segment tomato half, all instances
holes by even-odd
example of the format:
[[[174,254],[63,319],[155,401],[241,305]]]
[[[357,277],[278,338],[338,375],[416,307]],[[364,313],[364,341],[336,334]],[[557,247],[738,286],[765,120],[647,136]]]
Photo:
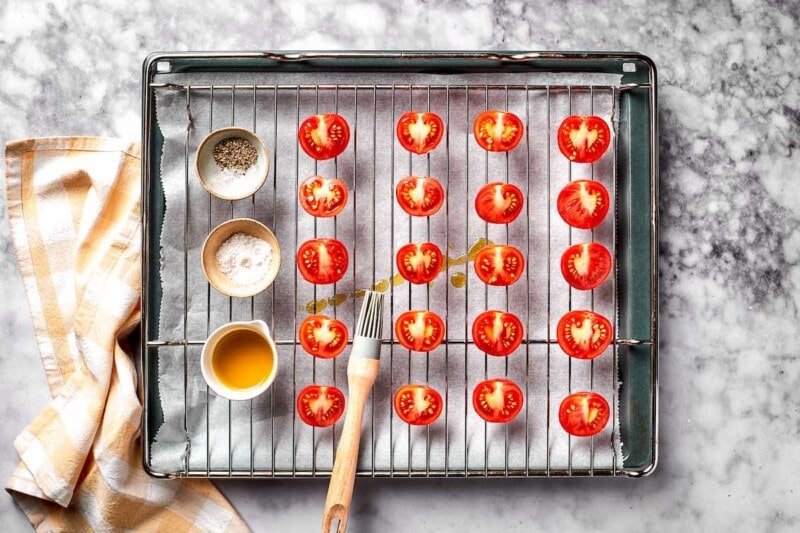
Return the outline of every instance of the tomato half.
[[[347,250],[344,244],[336,239],[326,238],[318,238],[304,242],[298,250],[296,260],[299,271],[304,279],[314,284],[327,284],[334,283],[342,279],[347,269],[349,260]]]
[[[337,114],[324,114],[307,117],[300,125],[298,135],[300,145],[309,156],[317,160],[326,160],[340,155],[346,148],[349,142],[350,136],[349,126],[344,118]]]
[[[581,116],[573,115],[566,118],[559,127],[557,136],[559,149],[569,160],[579,163],[592,163],[600,159],[609,147],[611,139],[611,133],[607,124],[601,117],[593,115],[589,116]]]
[[[564,315],[559,321],[557,327],[557,338],[559,346],[570,356],[580,359],[593,359],[601,355],[609,346],[613,336],[612,324],[604,316],[588,310],[573,310]]]
[[[564,399],[560,405],[559,412],[559,421],[564,430],[571,435],[581,437],[591,436],[601,432],[609,421],[610,413],[609,405],[603,396],[594,392],[583,391],[571,394]]]
[[[428,112],[409,112],[402,115],[398,122],[396,131],[398,139],[403,147],[407,150],[417,154],[424,154],[434,149],[440,142],[443,136],[444,130],[444,125],[442,120],[437,114]]]
[[[487,245],[479,250],[474,260],[474,268],[477,275],[484,283],[494,286],[509,286],[521,278],[525,264],[523,255],[517,248],[507,245]]]
[[[441,414],[443,407],[443,402],[442,397],[439,392],[432,388],[425,385],[419,385],[413,384],[401,387],[395,394],[394,399],[394,407],[397,414],[404,422],[413,425],[428,425],[434,422]]]
[[[304,210],[311,215],[317,217],[333,217],[342,212],[348,200],[348,188],[342,180],[324,178],[316,175],[305,178],[299,187],[299,201]]]
[[[398,251],[396,257],[396,263],[398,271],[407,281],[416,284],[423,284],[428,283],[437,277],[443,266],[443,256],[441,250],[433,243],[410,243],[401,247]]]
[[[478,349],[490,355],[497,356],[507,356],[514,352],[520,345],[523,339],[524,331],[521,320],[515,314],[494,310],[488,310],[477,316],[472,325],[472,335],[473,341]]]
[[[317,427],[327,427],[333,425],[343,414],[345,407],[345,396],[338,388],[331,386],[309,385],[299,392],[296,404],[299,416],[306,424]]]
[[[299,328],[298,334],[301,345],[305,351],[314,356],[324,359],[331,359],[341,354],[347,346],[348,338],[348,331],[346,326],[342,321],[323,315],[310,315],[303,320]]]
[[[436,213],[441,207],[444,201],[445,194],[442,186],[436,178],[411,176],[403,178],[399,181],[396,187],[396,197],[399,204],[404,211],[410,215],[415,216],[430,216]]]
[[[474,137],[480,146],[487,151],[500,152],[508,151],[516,147],[522,139],[524,131],[523,122],[514,113],[492,110],[480,113],[474,122],[473,129]]]
[[[478,384],[474,390],[472,399],[474,409],[479,416],[488,422],[497,423],[506,423],[514,419],[522,409],[524,401],[524,396],[519,386],[511,380],[505,379],[485,380]]]
[[[559,194],[557,201],[557,210],[564,221],[571,226],[582,229],[591,229],[599,225],[607,215],[610,204],[608,191],[600,182],[588,180],[576,180],[565,186]]]
[[[443,320],[434,312],[422,310],[413,310],[402,313],[398,318],[395,324],[395,334],[401,345],[410,350],[425,352],[433,351],[443,340],[445,333],[445,326]]]
[[[507,224],[515,220],[522,210],[524,198],[522,191],[516,185],[499,182],[495,182],[483,186],[478,192],[475,199],[475,209],[480,218],[490,223]]]
[[[566,249],[561,258],[561,269],[564,279],[574,288],[580,290],[589,290],[597,287],[605,281],[610,273],[612,266],[612,257],[606,247],[599,243],[592,242],[588,243],[576,244]]]

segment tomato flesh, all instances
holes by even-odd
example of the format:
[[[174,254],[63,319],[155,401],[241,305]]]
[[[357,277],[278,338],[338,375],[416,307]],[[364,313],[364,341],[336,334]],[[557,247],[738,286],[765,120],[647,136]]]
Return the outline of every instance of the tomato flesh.
[[[342,321],[323,315],[310,315],[304,319],[300,326],[298,334],[301,345],[305,351],[314,356],[324,359],[334,358],[341,354],[347,346],[348,338],[348,331],[346,326]]]
[[[611,139],[611,133],[607,123],[601,117],[593,115],[587,116],[572,115],[566,118],[559,127],[557,136],[559,149],[570,161],[581,163],[592,163],[600,159],[609,147]]]
[[[415,216],[430,216],[438,212],[444,201],[445,194],[442,186],[436,178],[408,176],[398,181],[396,188],[396,197],[399,204],[404,211],[410,215]]]
[[[573,310],[564,315],[559,321],[557,327],[557,337],[558,343],[562,350],[570,356],[580,359],[593,359],[603,354],[610,344],[613,336],[612,326],[608,319],[592,311],[586,310]]]
[[[600,182],[588,180],[576,180],[565,186],[559,194],[557,201],[557,210],[564,221],[571,226],[582,229],[592,229],[599,225],[605,218],[609,210],[610,203],[608,191]]]
[[[444,130],[444,125],[442,120],[437,114],[428,112],[409,112],[402,115],[398,122],[396,131],[398,139],[403,147],[409,151],[418,154],[424,154],[434,149],[440,142],[443,136]]]
[[[495,423],[506,423],[514,419],[522,409],[524,401],[524,396],[519,386],[511,380],[505,379],[484,380],[474,389],[472,399],[474,409],[479,416],[488,422]]]
[[[330,159],[339,155],[345,150],[349,142],[350,136],[349,126],[344,118],[337,114],[322,114],[308,117],[301,124],[298,131],[298,137],[300,145],[309,156],[317,160],[323,160]]]
[[[297,398],[296,405],[297,411],[301,419],[307,424],[316,427],[327,427],[332,425],[340,418],[344,411],[345,403],[345,396],[338,388],[331,386],[309,385],[300,391]]]
[[[443,320],[434,312],[422,310],[413,310],[402,313],[398,318],[395,324],[395,334],[401,345],[410,350],[425,352],[433,351],[443,340],[445,333],[445,326]]]
[[[397,414],[403,421],[411,425],[428,425],[434,422],[441,414],[443,407],[442,397],[439,392],[432,388],[425,385],[419,385],[414,384],[401,387],[396,393],[394,397],[394,407]]]
[[[299,198],[300,204],[306,212],[315,217],[333,217],[342,212],[348,200],[348,188],[342,180],[336,179],[327,179],[317,175],[306,178],[299,186]]]
[[[571,435],[579,437],[586,437],[594,435],[602,431],[608,423],[610,415],[609,405],[603,396],[594,392],[582,391],[568,395],[562,402],[559,409],[559,421],[563,429]]]
[[[480,218],[490,223],[507,224],[511,222],[517,218],[521,212],[523,207],[523,194],[519,187],[515,185],[501,182],[494,182],[483,186],[478,192],[475,199],[475,208]]]
[[[508,286],[520,279],[524,270],[524,258],[520,250],[512,246],[504,245],[487,245],[478,252],[474,260],[474,269],[479,278],[488,285],[495,286]]]
[[[521,320],[515,314],[494,310],[485,311],[477,316],[472,325],[472,337],[476,347],[487,354],[495,356],[507,356],[514,352],[522,343],[524,331]]]
[[[347,269],[349,260],[347,250],[344,244],[335,239],[325,238],[319,238],[304,242],[298,250],[296,260],[298,269],[305,280],[317,284],[327,284],[334,283],[342,279]]]
[[[401,247],[397,253],[396,258],[397,271],[408,281],[415,284],[423,284],[428,283],[437,277],[443,266],[443,256],[441,250],[433,243],[410,243]]]
[[[476,140],[481,147],[487,151],[502,152],[511,150],[517,146],[523,137],[524,129],[522,121],[514,113],[492,110],[487,110],[478,115],[473,126],[473,133]]]
[[[580,290],[590,290],[599,286],[605,281],[611,272],[612,264],[611,254],[602,244],[592,242],[573,245],[566,249],[561,258],[561,269],[564,279],[574,288]]]

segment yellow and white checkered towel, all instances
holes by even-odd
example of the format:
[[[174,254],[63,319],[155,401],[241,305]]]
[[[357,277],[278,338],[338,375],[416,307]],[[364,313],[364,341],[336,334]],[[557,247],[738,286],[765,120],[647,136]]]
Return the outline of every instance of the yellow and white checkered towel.
[[[22,461],[6,486],[38,531],[68,531],[133,529],[181,531],[235,531],[247,529],[242,519],[209,481],[170,481],[151,478],[141,468],[140,418],[141,408],[131,347],[127,338],[138,326],[139,316],[141,226],[140,221],[140,161],[139,146],[102,138],[65,137],[13,141],[6,145],[6,177],[8,214],[18,260],[29,303],[40,353],[53,399],[14,442]]]

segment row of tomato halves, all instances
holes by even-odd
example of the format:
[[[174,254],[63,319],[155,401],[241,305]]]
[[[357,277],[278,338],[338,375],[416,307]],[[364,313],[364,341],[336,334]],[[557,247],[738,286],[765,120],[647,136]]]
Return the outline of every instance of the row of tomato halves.
[[[558,343],[569,356],[591,360],[604,352],[613,338],[611,322],[593,311],[572,311],[563,316],[557,327]],[[561,151],[571,162],[592,163],[604,154],[612,140],[606,121],[596,116],[569,116],[559,125],[558,144]],[[559,194],[557,205],[560,216],[573,227],[590,230],[600,224],[609,211],[609,195],[602,183],[579,179],[568,184]],[[334,283],[343,277],[349,263],[346,247],[335,239],[320,238],[301,244],[296,259],[300,274],[309,282],[320,284]],[[521,345],[525,332],[521,320],[512,313],[491,310],[481,313],[472,324],[472,338],[477,347],[491,356],[508,356]],[[561,268],[566,281],[576,289],[587,290],[597,287],[610,275],[612,255],[598,242],[573,245],[562,255]],[[350,138],[348,123],[338,114],[309,116],[301,125],[298,135],[301,146],[310,157],[320,160],[338,156],[345,150]],[[558,416],[564,430],[575,436],[591,436],[601,431],[607,423],[610,411],[607,401],[595,392],[577,392],[562,400]],[[482,382],[473,391],[473,408],[487,422],[505,423],[514,419],[523,407],[523,395],[519,386],[509,379],[495,379]],[[307,317],[300,326],[299,336],[302,347],[315,357],[332,358],[342,353],[348,342],[347,327],[340,321],[320,314]],[[394,325],[397,340],[409,350],[427,352],[436,348],[446,336],[443,319],[431,311],[411,311],[401,314]],[[507,286],[518,280],[524,269],[524,255],[514,246],[488,245],[476,255],[474,265],[477,276],[488,285]],[[508,151],[518,146],[524,130],[521,120],[510,112],[486,111],[477,116],[473,130],[477,143],[487,151]],[[484,185],[475,197],[475,209],[481,218],[489,223],[509,224],[522,212],[524,193],[515,185],[501,182]],[[343,212],[349,192],[344,181],[313,176],[303,181],[299,189],[300,204],[310,215],[330,218]],[[394,409],[404,422],[414,425],[432,424],[441,414],[443,402],[440,393],[427,385],[407,385],[395,392]],[[322,427],[334,424],[344,411],[344,395],[334,386],[309,385],[297,397],[298,414],[307,424]],[[401,179],[396,186],[397,203],[411,216],[432,216],[443,206],[445,194],[441,184],[433,177],[409,177]],[[435,149],[442,139],[445,124],[435,113],[404,113],[397,125],[397,137],[404,149],[421,155]],[[409,243],[400,248],[395,258],[399,273],[410,283],[429,284],[441,271],[444,264],[442,252],[434,243]]]

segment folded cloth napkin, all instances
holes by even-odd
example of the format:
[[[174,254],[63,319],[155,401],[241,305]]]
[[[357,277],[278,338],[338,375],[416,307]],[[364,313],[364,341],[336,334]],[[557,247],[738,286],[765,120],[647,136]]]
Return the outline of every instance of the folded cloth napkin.
[[[50,531],[116,530],[120,529],[237,531],[247,529],[242,519],[210,482],[201,480],[161,480],[149,477],[141,467],[140,417],[141,408],[129,335],[137,329],[139,313],[141,229],[140,216],[140,159],[138,146],[111,139],[68,137],[13,141],[6,145],[6,183],[9,222],[52,400],[14,442],[21,461],[6,487],[37,530]]]

